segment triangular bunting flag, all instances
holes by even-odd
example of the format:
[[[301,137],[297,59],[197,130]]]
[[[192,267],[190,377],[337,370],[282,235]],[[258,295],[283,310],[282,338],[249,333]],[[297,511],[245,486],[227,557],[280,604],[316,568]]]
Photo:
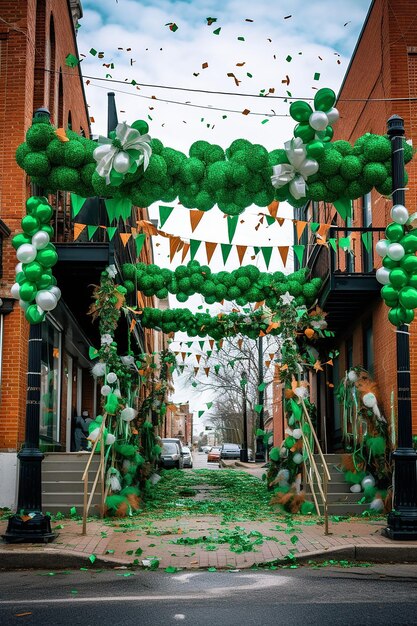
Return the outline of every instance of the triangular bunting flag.
[[[85,224],[75,223],[73,224],[74,228],[74,241],[77,239],[86,227],[86,225]]]
[[[303,262],[305,247],[305,245],[297,244],[298,245],[293,245],[293,249],[296,256],[299,262],[300,267],[303,267]]]
[[[240,264],[241,265],[245,254],[248,246],[238,245],[235,247],[237,248],[237,252]]]
[[[271,363],[271,361],[267,360],[269,361],[265,361],[265,365],[268,369]]]
[[[129,332],[133,332],[133,331],[135,327],[137,322],[136,323],[136,319],[133,318],[130,325]]]
[[[72,217],[75,218],[78,214],[82,208],[86,200],[86,198],[81,197],[74,193],[71,193]]]
[[[199,370],[199,367],[194,367],[194,376],[196,376]]]
[[[206,356],[208,360],[211,356],[212,352],[212,350],[209,350],[206,352]]]
[[[232,245],[230,244],[221,244],[221,250],[223,259],[223,263],[226,264],[228,257],[232,248]]]
[[[339,214],[345,222],[347,218],[352,216],[352,201],[347,198],[341,198],[333,202],[333,204]]]
[[[170,216],[174,208],[175,207],[163,206],[159,206],[159,208],[160,228],[162,228]]]
[[[277,217],[276,220],[278,222],[279,226],[282,226],[285,220],[285,218],[279,217]]]
[[[322,238],[325,239],[327,235],[327,233],[331,226],[330,224],[320,224],[316,234],[317,236]]]
[[[262,254],[266,265],[266,267],[268,270],[272,252],[272,247],[268,247],[261,247]]]
[[[117,230],[117,226],[110,227],[110,226],[106,228],[109,240],[110,241],[113,239],[114,235],[115,234]]]
[[[203,415],[205,411],[203,409],[202,411],[198,411],[198,418],[199,418]]]
[[[315,233],[318,229],[320,225],[318,222],[310,222],[310,228],[313,233]]]
[[[190,242],[190,259],[192,260],[194,259],[199,247],[201,243],[201,241],[191,239]]]
[[[210,402],[206,403],[206,405],[208,410],[211,409],[212,405],[213,407],[213,402]]]
[[[184,262],[186,255],[187,255],[190,248],[190,244],[188,243],[184,243],[182,255],[182,262]]]
[[[254,408],[255,412],[259,414],[260,413],[261,413],[263,409],[263,405],[261,404],[255,404]]]
[[[198,363],[200,363],[201,357],[203,355],[197,354],[196,355],[196,359]]]
[[[136,250],[136,254],[139,259],[144,243],[146,238],[146,234],[144,233],[140,233],[142,234],[137,235],[135,239]]]
[[[210,367],[205,367],[203,368],[205,372],[207,377],[208,377],[210,369]]]
[[[269,215],[276,219],[278,210],[279,204],[279,202],[275,200],[268,206]]]
[[[285,268],[287,260],[289,250],[289,246],[278,246],[278,250]]]
[[[207,257],[207,263],[209,264],[212,258],[214,252],[218,244],[214,242],[205,242],[206,253]]]
[[[124,247],[126,247],[127,243],[131,237],[133,235],[130,233],[119,233],[120,238]]]
[[[328,242],[332,247],[335,253],[336,251],[337,253],[337,245],[336,238],[329,238]]]
[[[91,241],[98,228],[98,225],[87,225],[87,232],[88,240]]]
[[[227,220],[228,230],[229,243],[231,243],[233,239],[236,229],[239,217],[240,216],[228,216]]]
[[[239,349],[241,349],[243,342],[243,338],[240,338],[237,343]]]
[[[131,214],[132,205],[131,201],[127,198],[114,198],[110,199],[104,199],[106,209],[109,219],[110,223],[115,219],[121,219],[125,220],[129,218]]]
[[[307,221],[295,220],[295,223],[297,235],[298,242],[299,241],[302,235],[307,224]]]
[[[372,232],[363,232],[361,236],[363,244],[367,252],[370,252],[372,248]]]
[[[267,385],[267,383],[263,382],[262,383],[258,385],[258,390],[261,392],[263,392],[265,389]]]
[[[268,226],[270,226],[275,223],[276,219],[274,217],[266,215],[265,217],[267,222]]]
[[[275,353],[269,353],[269,357],[272,361],[273,357],[274,359]]]
[[[204,211],[196,210],[190,210],[189,213],[190,218],[191,230],[193,233],[196,228],[201,220],[204,214]]]
[[[178,249],[181,242],[180,237],[176,236],[172,236],[174,237],[170,237],[169,245],[170,247],[170,261],[172,262],[174,256]]]
[[[348,237],[341,237],[338,242],[341,249],[345,250],[345,251],[351,247],[351,239],[348,235]]]
[[[186,356],[186,352],[181,352],[182,360],[185,361]]]
[[[220,364],[216,364],[215,366],[214,364],[214,369],[216,374],[218,374],[221,366]]]
[[[204,340],[202,341],[198,341],[201,351],[202,350],[204,349],[204,342],[205,344]]]
[[[214,345],[214,340],[212,339],[209,340],[209,344],[211,348],[212,350]]]

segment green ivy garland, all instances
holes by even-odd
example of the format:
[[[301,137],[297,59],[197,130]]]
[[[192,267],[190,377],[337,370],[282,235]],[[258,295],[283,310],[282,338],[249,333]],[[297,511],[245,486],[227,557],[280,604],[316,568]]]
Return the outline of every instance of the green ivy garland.
[[[288,291],[294,297],[296,306],[310,306],[317,298],[322,282],[320,278],[314,278],[308,282],[309,269],[301,269],[291,274],[286,275],[279,271],[272,273],[261,272],[255,265],[249,265],[243,266],[231,272],[224,271],[213,273],[207,265],[200,265],[199,261],[194,260],[185,265],[180,265],[173,271],[153,264],[147,265],[143,263],[123,265],[124,286],[128,293],[133,293],[139,290],[146,296],[156,296],[161,299],[167,298],[168,293],[176,295],[178,301],[182,303],[187,301],[189,296],[200,294],[204,297],[207,304],[213,304],[224,300],[235,301],[237,305],[244,306],[249,303],[265,301],[266,306],[274,310],[279,306],[279,297]]]

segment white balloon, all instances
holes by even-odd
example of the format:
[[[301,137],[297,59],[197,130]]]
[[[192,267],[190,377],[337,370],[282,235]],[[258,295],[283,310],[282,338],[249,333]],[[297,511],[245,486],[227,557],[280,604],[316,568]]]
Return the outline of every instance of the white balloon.
[[[375,249],[378,255],[382,257],[385,257],[387,253],[388,249],[389,243],[386,239],[380,239],[376,244]]]
[[[91,372],[92,374],[95,378],[104,376],[106,371],[106,364],[102,362],[98,362],[92,367]]]
[[[57,286],[53,285],[54,286],[49,287],[49,291],[54,295],[57,300],[58,301],[61,297],[61,291]]]
[[[354,484],[350,487],[350,491],[353,493],[360,493],[361,491],[361,485],[359,484]]]
[[[301,464],[303,461],[303,455],[300,453],[298,452],[293,455],[293,459],[294,463],[299,464]]]
[[[358,376],[356,372],[354,370],[350,370],[348,373],[348,377],[349,381],[354,383],[355,382],[358,380]]]
[[[39,290],[36,295],[36,302],[39,307],[44,311],[50,311],[54,309],[57,305],[57,300],[54,294],[47,290]]]
[[[317,131],[321,131],[325,130],[329,123],[328,117],[326,113],[322,111],[314,111],[309,118],[309,124],[313,129]]]
[[[33,245],[29,244],[23,244],[16,250],[16,255],[19,261],[23,263],[29,263],[35,260],[37,254],[37,250]]]
[[[105,445],[111,445],[116,441],[116,437],[113,434],[109,433],[108,433],[106,438],[105,441]]]
[[[94,159],[97,161],[101,160],[104,156],[107,156],[109,152],[109,145],[107,144],[104,144],[100,145],[94,150],[93,155]]]
[[[37,250],[43,249],[47,246],[50,241],[50,239],[49,234],[45,231],[40,230],[32,236],[32,244]]]
[[[408,211],[406,207],[402,205],[394,205],[391,210],[391,217],[393,220],[395,222],[402,225],[407,223],[408,219],[409,219],[409,215]]]
[[[130,407],[125,407],[121,412],[120,416],[123,421],[129,422],[135,418],[136,414],[136,410]]]
[[[17,282],[13,284],[10,290],[10,292],[13,298],[18,299],[19,299],[20,295],[20,286]]]
[[[384,508],[384,503],[382,499],[380,498],[376,498],[371,502],[370,507],[370,509],[376,511],[382,511]]]
[[[298,428],[297,428],[293,430],[292,436],[296,439],[298,440],[299,439],[302,437],[302,430]]]
[[[332,125],[339,119],[339,112],[337,108],[334,107],[328,111],[327,112],[326,114],[328,119],[329,124]]]
[[[121,392],[119,388],[116,388],[113,393],[114,393],[114,394],[117,398],[121,398],[122,397]]]
[[[107,376],[106,379],[109,384],[114,384],[117,380],[117,376],[114,372],[110,372]]]
[[[381,284],[385,285],[390,283],[389,276],[390,272],[391,271],[387,269],[383,267],[379,268],[376,272],[376,280]]]
[[[101,428],[97,427],[89,433],[88,439],[94,443],[98,436]]]
[[[19,306],[24,310],[25,310],[29,307],[30,303],[26,301],[22,300],[19,300]]]
[[[302,167],[303,173],[303,175],[308,177],[309,176],[313,175],[318,172],[319,168],[319,165],[317,161],[313,159],[306,159],[303,163]]]
[[[125,173],[129,170],[131,162],[129,156],[126,152],[120,151],[115,157],[113,163],[113,167],[116,172],[121,173]]]
[[[373,476],[372,475],[368,475],[362,480],[361,484],[363,489],[364,489],[367,487],[374,487],[375,485],[375,480]]]
[[[375,395],[371,392],[369,392],[365,394],[364,395],[362,399],[363,404],[368,408],[371,408],[378,403]]]
[[[105,397],[109,395],[111,393],[111,389],[109,385],[103,385],[101,389],[101,395],[105,396]]]
[[[404,257],[405,253],[404,247],[399,243],[392,243],[388,246],[388,250],[387,253],[389,257],[390,258],[395,261],[399,261],[400,260]]]
[[[17,274],[22,271],[23,271],[23,265],[20,261],[17,265],[16,263],[15,270],[16,274]]]

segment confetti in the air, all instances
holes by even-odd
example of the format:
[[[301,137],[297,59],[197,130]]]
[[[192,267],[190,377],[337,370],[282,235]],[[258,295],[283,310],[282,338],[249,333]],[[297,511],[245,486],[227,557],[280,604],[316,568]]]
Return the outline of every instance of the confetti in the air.
[[[169,26],[169,28],[172,32],[176,32],[178,29],[178,27],[176,23],[171,23],[173,22],[165,24],[165,26]]]

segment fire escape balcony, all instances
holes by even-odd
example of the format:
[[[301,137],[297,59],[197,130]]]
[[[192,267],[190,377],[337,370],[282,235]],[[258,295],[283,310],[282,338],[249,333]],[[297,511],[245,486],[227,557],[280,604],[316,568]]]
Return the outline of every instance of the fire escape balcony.
[[[375,266],[374,251],[376,242],[383,237],[384,228],[373,228],[335,227],[329,229],[329,240],[334,240],[336,245],[314,245],[306,263],[311,270],[313,277],[321,277],[323,284],[319,297],[318,305],[327,313],[328,329],[338,332],[349,325],[355,317],[359,315],[372,305],[378,299],[381,285],[376,281],[375,274],[376,270]]]

